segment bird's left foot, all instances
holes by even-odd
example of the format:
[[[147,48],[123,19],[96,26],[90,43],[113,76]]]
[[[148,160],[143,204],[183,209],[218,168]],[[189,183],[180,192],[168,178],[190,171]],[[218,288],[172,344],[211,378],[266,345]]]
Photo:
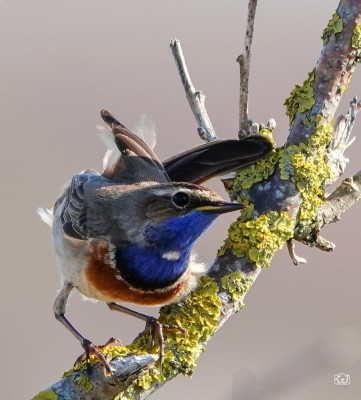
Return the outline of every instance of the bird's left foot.
[[[152,350],[155,344],[155,337],[158,336],[160,351],[159,357],[160,367],[160,371],[162,371],[162,366],[164,358],[164,339],[163,330],[176,332],[177,331],[182,333],[186,338],[187,334],[185,329],[175,325],[168,325],[160,323],[159,320],[151,316],[147,316],[146,325],[144,332],[146,334],[150,334],[151,338],[151,345],[150,349]]]
[[[103,345],[96,345],[92,344],[89,340],[85,339],[82,343],[82,347],[84,348],[85,352],[78,357],[74,364],[75,365],[81,362],[85,361],[86,363],[87,370],[89,370],[89,362],[91,354],[95,356],[104,367],[107,375],[113,375],[112,371],[110,366],[101,352],[103,350],[111,346],[116,344],[120,345],[122,344],[120,340],[116,338],[112,337]]]

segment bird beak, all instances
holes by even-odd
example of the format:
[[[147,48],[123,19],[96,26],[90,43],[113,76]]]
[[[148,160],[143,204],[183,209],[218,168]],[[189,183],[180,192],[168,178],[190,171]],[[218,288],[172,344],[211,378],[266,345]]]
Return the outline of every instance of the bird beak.
[[[219,214],[226,213],[246,208],[249,206],[247,205],[242,203],[220,202],[219,204],[215,205],[197,207],[197,210],[205,211]]]

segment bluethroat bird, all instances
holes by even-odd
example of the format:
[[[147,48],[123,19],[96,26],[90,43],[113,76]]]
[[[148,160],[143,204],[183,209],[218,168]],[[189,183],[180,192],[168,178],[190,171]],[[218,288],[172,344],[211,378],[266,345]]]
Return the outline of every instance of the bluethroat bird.
[[[103,139],[108,149],[103,161],[104,171],[100,174],[94,170],[86,170],[74,176],[65,188],[51,210],[39,209],[40,217],[52,227],[54,252],[61,272],[61,285],[54,303],[55,316],[80,342],[85,352],[83,356],[88,361],[91,353],[104,365],[106,373],[111,374],[111,368],[99,350],[101,346],[96,346],[78,332],[65,316],[66,305],[69,294],[75,287],[86,297],[106,302],[110,309],[131,315],[146,321],[146,330],[151,333],[152,343],[157,334],[160,346],[160,364],[163,358],[163,329],[182,330],[178,327],[161,325],[156,318],[136,312],[116,303],[125,302],[149,306],[162,305],[178,301],[183,298],[196,286],[198,277],[206,272],[203,265],[195,262],[192,252],[193,243],[212,223],[220,214],[245,208],[244,204],[225,202],[216,192],[198,185],[214,176],[235,171],[268,154],[273,146],[263,136],[254,136],[241,140],[221,140],[201,145],[171,158],[162,163],[148,145],[139,137],[131,132],[108,112],[102,109],[101,115],[109,129],[103,132]]]

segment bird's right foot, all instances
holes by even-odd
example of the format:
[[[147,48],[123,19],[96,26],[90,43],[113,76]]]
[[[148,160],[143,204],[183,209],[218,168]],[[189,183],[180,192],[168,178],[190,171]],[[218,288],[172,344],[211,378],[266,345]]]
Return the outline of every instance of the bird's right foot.
[[[174,325],[166,325],[159,322],[156,318],[151,316],[147,316],[146,325],[144,332],[146,334],[150,334],[151,340],[151,344],[150,349],[152,350],[155,344],[156,335],[158,336],[159,346],[160,350],[159,355],[160,371],[162,371],[162,366],[164,358],[164,342],[163,331],[168,331],[179,332],[186,336],[187,336],[186,330],[178,326]]]

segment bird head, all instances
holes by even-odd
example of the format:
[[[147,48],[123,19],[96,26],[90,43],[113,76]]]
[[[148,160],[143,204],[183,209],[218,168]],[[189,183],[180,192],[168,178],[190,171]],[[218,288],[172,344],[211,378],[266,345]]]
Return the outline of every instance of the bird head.
[[[149,244],[164,247],[170,246],[180,250],[192,245],[195,240],[205,231],[220,214],[238,210],[247,206],[243,204],[226,202],[215,192],[210,189],[194,184],[186,183],[171,183],[156,185],[147,189],[147,195],[143,197],[143,205],[139,208],[143,209],[145,221],[144,228],[144,236]]]

